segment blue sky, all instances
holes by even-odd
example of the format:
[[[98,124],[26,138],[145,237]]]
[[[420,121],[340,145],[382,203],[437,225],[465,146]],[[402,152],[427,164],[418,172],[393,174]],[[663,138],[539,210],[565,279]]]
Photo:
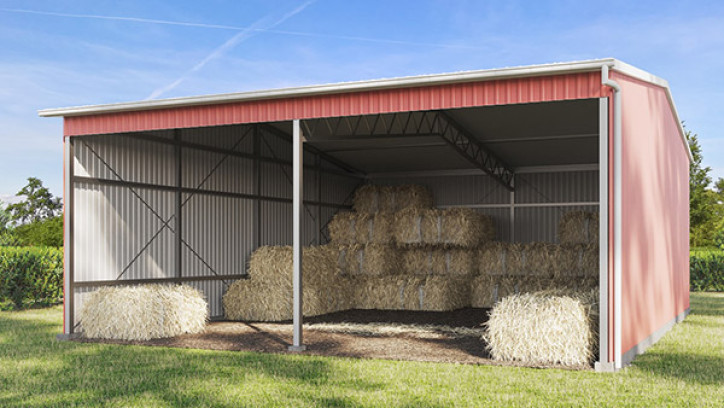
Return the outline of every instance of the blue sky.
[[[690,1],[425,1],[344,1],[340,0],[240,1],[10,1],[0,1],[0,200],[7,200],[24,185],[28,176],[40,177],[56,196],[62,194],[62,120],[37,117],[37,109],[238,91],[344,81],[611,57],[617,58],[669,80],[681,118],[701,137],[706,165],[713,167],[713,178],[724,177],[724,2]]]

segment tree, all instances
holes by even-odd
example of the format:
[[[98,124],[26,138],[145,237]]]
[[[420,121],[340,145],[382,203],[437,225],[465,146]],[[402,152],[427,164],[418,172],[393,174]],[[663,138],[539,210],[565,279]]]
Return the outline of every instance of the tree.
[[[12,214],[8,211],[5,209],[4,204],[1,200],[0,203],[0,233],[6,232],[8,230],[10,222],[12,221]]]
[[[25,200],[8,206],[7,210],[12,214],[13,220],[22,224],[30,223],[50,218],[56,217],[62,209],[61,199],[53,197],[50,191],[45,187],[39,178],[29,177],[28,184],[15,195],[25,197]]]
[[[709,174],[712,168],[703,166],[703,153],[698,141],[698,135],[686,129],[686,136],[693,158],[690,164],[690,242],[692,246],[705,246],[713,244],[713,240],[718,220],[715,212],[718,201],[718,194],[709,189],[712,180]]]

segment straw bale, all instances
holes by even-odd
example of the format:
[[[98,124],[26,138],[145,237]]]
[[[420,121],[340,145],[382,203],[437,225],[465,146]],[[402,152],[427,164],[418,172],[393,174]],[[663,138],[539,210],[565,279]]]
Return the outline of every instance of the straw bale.
[[[558,229],[560,244],[598,244],[599,224],[599,216],[597,212],[574,211],[570,211],[562,215]]]
[[[392,213],[409,208],[422,209],[432,208],[433,203],[432,194],[430,190],[423,186],[417,185],[383,186],[376,185],[365,185],[356,190],[353,201],[353,207],[356,212],[363,214]]]
[[[385,244],[389,244],[393,242],[392,225],[394,218],[391,214],[364,214],[349,212],[339,212],[333,217],[328,226],[332,243],[339,245],[368,244],[368,243]]]
[[[506,272],[505,262],[508,243],[504,242],[493,241],[485,244],[479,248],[477,263],[478,273],[482,275],[489,275],[491,276],[504,275]]]
[[[491,308],[497,300],[497,285],[495,277],[488,275],[480,275],[471,281],[470,292],[471,306],[477,308]]]
[[[421,280],[409,281],[407,285],[412,286],[413,290],[404,291],[405,299],[405,309],[410,310],[433,311],[449,311],[465,307],[470,305],[470,285],[468,281],[464,279],[454,278],[439,276],[430,276]]]
[[[237,281],[230,286],[223,298],[226,317],[231,320],[276,321],[292,319],[292,295],[293,284],[292,280],[293,264],[291,247],[260,247],[253,253],[249,263],[249,279]],[[306,317],[349,309],[351,292],[341,279],[337,270],[337,249],[331,246],[304,247],[302,263],[303,297],[303,313]]]
[[[379,276],[397,274],[400,272],[400,253],[395,247],[387,245],[372,244],[364,245],[355,245],[339,246],[338,251],[337,266],[339,271],[345,275],[362,275]]]
[[[586,277],[599,277],[599,249],[598,245],[594,244],[591,244],[583,246],[582,251],[582,257],[581,261],[582,275]]]
[[[429,247],[411,248],[402,250],[402,270],[405,275],[446,275],[465,276],[474,274],[476,270],[474,262],[475,260],[475,250],[470,249]]]
[[[353,291],[353,307],[359,309],[396,310],[405,310],[405,305],[406,299],[410,297],[409,292],[415,291],[422,279],[418,278],[402,278],[394,276],[377,277],[363,276],[350,278],[349,283]]]
[[[561,291],[547,291],[514,295],[505,298],[498,302],[490,313],[490,318],[486,325],[483,337],[494,360],[509,361],[520,361],[527,364],[540,365],[559,364],[573,366],[579,366],[591,364],[597,353],[598,292],[593,290],[583,292]]]
[[[397,213],[393,232],[397,243],[404,245],[439,245],[469,247],[473,247],[494,238],[494,225],[492,219],[472,209],[464,208],[453,208],[451,209],[429,209],[425,210],[415,209],[408,209]]]
[[[186,285],[165,285],[151,284],[149,285],[104,287],[90,294],[84,303],[79,314],[82,327],[86,337],[127,340],[144,340],[171,337],[186,333],[198,333],[204,330],[208,316],[208,306],[203,296],[198,290]]]
[[[525,244],[523,249],[524,259],[523,274],[527,276],[553,277],[555,268],[554,263],[557,250],[557,245],[548,243],[542,243],[533,243]]]

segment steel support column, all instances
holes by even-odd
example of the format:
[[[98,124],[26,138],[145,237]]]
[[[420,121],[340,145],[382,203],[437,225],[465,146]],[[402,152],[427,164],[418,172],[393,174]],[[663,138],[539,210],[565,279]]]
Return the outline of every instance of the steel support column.
[[[293,213],[293,342],[288,350],[299,352],[307,349],[303,344],[303,334],[302,330],[303,318],[302,261],[302,229],[303,201],[303,137],[300,126],[300,120],[293,120],[293,129]]]
[[[70,336],[74,331],[74,286],[73,284],[74,276],[74,192],[75,188],[74,183],[74,166],[75,156],[73,139],[65,136],[64,143],[64,241],[64,318],[63,333]]]

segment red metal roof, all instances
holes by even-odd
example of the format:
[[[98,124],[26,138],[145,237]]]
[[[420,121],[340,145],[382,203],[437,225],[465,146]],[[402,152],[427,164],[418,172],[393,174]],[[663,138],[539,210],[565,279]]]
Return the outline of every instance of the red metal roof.
[[[469,107],[593,98],[609,95],[608,90],[601,85],[600,71],[581,73],[438,85],[368,91],[281,98],[150,110],[145,110],[65,117],[64,134],[68,136],[117,133],[175,128],[184,128],[316,118],[410,111],[417,111],[462,108]]]

